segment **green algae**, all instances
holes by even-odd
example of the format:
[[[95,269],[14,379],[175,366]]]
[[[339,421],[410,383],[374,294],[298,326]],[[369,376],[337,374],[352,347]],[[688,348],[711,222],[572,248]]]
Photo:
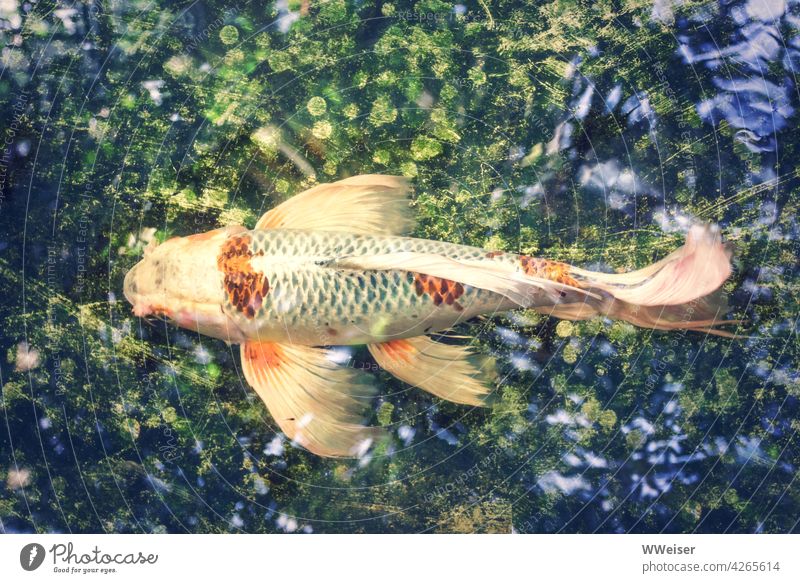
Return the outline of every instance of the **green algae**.
[[[288,3],[298,16],[285,33],[274,23],[278,7],[210,2],[185,14],[190,3],[166,3],[140,14],[145,2],[114,9],[101,2],[78,18],[89,46],[49,16],[53,6],[44,2],[25,15],[22,44],[9,51],[0,92],[7,129],[20,102],[15,144],[26,139],[37,157],[18,155],[4,174],[2,282],[2,409],[9,428],[0,435],[0,515],[4,531],[175,532],[280,531],[279,515],[306,517],[315,532],[479,532],[622,531],[790,531],[800,506],[796,368],[798,135],[782,131],[780,157],[751,152],[729,124],[709,125],[697,115],[696,104],[715,89],[709,72],[698,68],[691,79],[678,55],[674,25],[653,19],[651,2],[468,2],[462,15],[443,2],[335,3]],[[121,292],[123,275],[136,261],[150,236],[159,241],[240,222],[251,227],[261,212],[319,182],[372,171],[412,177],[419,223],[414,235],[620,270],[645,266],[682,243],[679,231],[659,228],[660,208],[719,223],[735,247],[734,276],[725,287],[734,315],[749,320],[739,331],[757,338],[733,342],[691,333],[664,334],[609,321],[561,322],[527,312],[478,321],[459,330],[476,337],[481,351],[497,353],[501,380],[493,408],[473,409],[438,401],[384,375],[372,422],[391,428],[396,438],[365,463],[319,459],[278,439],[275,424],[239,373],[237,355],[220,342],[133,318]],[[551,146],[558,125],[575,109],[574,85],[586,78],[606,95],[619,83],[625,99],[646,90],[658,122],[649,128],[595,104],[563,151]],[[583,167],[611,158],[640,173],[642,190],[620,209],[580,181]],[[646,460],[647,443],[666,443],[679,434],[683,455],[697,454],[681,472]],[[654,505],[631,477],[650,468],[671,478]],[[38,352],[38,365],[27,370],[16,363],[23,340]],[[570,466],[564,457],[589,451],[609,465]],[[497,335],[498,326],[515,331],[533,343],[510,348]],[[753,184],[751,174],[763,167],[779,171],[780,180]],[[555,471],[578,488],[569,494],[543,479]],[[677,18],[705,5],[693,2],[675,8]],[[24,489],[16,486],[17,467],[29,472]],[[775,204],[774,220],[764,219],[767,202]],[[44,46],[52,32],[56,51]]]

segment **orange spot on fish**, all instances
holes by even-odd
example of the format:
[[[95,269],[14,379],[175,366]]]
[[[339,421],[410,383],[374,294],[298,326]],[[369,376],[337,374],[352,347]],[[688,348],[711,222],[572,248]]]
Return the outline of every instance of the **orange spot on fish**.
[[[270,290],[269,282],[264,274],[260,272],[255,272],[251,264],[251,260],[254,255],[249,248],[251,241],[249,235],[233,236],[225,241],[217,259],[218,268],[224,273],[223,285],[229,301],[236,310],[245,315],[248,319],[252,319],[261,307],[264,299]]]
[[[417,350],[411,343],[404,339],[400,339],[396,340],[393,340],[382,343],[385,353],[392,361],[401,361],[405,363],[409,363],[413,357]]]
[[[569,275],[570,271],[570,266],[566,263],[531,257],[526,255],[520,255],[520,262],[523,272],[527,275],[553,281],[574,287],[581,287],[578,281]]]
[[[284,359],[284,353],[279,344],[267,342],[256,342],[250,341],[245,344],[245,354],[247,358],[253,365],[255,369],[264,368],[276,368],[280,366]]]
[[[485,254],[486,258],[491,259],[502,255],[505,253],[502,251],[490,251]]]
[[[414,284],[417,295],[429,295],[436,306],[441,306],[442,304],[454,306],[460,312],[463,308],[455,301],[464,294],[464,286],[458,282],[421,273],[417,273],[414,277]]]

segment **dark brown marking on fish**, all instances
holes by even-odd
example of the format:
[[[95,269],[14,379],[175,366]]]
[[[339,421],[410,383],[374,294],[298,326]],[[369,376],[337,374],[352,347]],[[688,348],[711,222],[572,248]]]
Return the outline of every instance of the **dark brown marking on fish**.
[[[263,255],[263,251],[253,254],[250,248],[251,241],[249,235],[232,236],[224,242],[217,260],[218,267],[224,274],[223,286],[231,304],[236,310],[245,315],[248,319],[252,319],[261,307],[264,299],[270,290],[269,282],[263,273],[254,271],[250,262],[253,257]]]
[[[485,257],[489,259],[493,259],[500,256],[504,254],[504,252],[502,251],[490,251],[486,253]]]
[[[462,306],[456,302],[464,293],[464,286],[458,282],[421,273],[416,273],[414,279],[415,290],[418,296],[426,295],[430,296],[435,306],[440,306],[444,305],[453,306],[458,311],[464,310]]]
[[[527,275],[553,281],[574,287],[581,287],[578,281],[569,275],[570,270],[570,266],[566,263],[531,257],[526,255],[520,255],[520,262],[523,272]]]

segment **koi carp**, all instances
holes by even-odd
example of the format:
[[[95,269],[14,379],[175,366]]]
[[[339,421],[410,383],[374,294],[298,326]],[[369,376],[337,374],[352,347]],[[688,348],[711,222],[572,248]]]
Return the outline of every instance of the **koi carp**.
[[[692,226],[682,247],[650,266],[624,274],[592,272],[559,261],[407,236],[415,227],[408,182],[400,176],[362,175],[308,189],[264,214],[252,230],[231,226],[185,237],[177,237],[146,249],[142,260],[125,275],[124,292],[136,316],[163,316],[181,327],[240,346],[243,373],[287,437],[317,455],[331,457],[361,457],[380,436],[380,429],[363,425],[363,415],[375,390],[374,375],[335,363],[330,346],[366,345],[379,366],[399,379],[443,399],[471,406],[485,405],[495,387],[494,361],[465,346],[435,340],[429,336],[476,317],[525,307],[559,319],[584,320],[599,315],[658,330],[684,329],[730,337],[735,336],[718,327],[740,322],[722,319],[727,309],[718,291],[731,273],[730,252],[716,229],[708,226]]]

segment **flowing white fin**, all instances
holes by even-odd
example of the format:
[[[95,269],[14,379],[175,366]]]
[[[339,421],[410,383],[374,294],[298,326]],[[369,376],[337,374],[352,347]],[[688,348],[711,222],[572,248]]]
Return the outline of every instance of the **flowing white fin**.
[[[700,298],[695,298],[683,304],[652,306],[640,306],[615,299],[606,309],[607,315],[612,318],[624,320],[641,327],[663,330],[674,330],[685,329],[735,339],[745,337],[717,328],[721,326],[726,326],[743,324],[744,320],[726,320],[725,315],[728,309],[724,296],[719,291]]]
[[[731,249],[722,243],[719,233],[709,226],[695,226],[690,231],[683,246],[656,263],[636,271],[620,274],[597,273],[570,266],[570,273],[580,279],[580,283],[603,297],[599,300],[587,297],[581,302],[574,302],[535,308],[541,313],[564,319],[581,320],[600,314],[628,322],[641,327],[664,330],[686,329],[731,338],[742,337],[717,327],[741,324],[742,320],[726,320],[727,304],[719,289],[731,272]]]
[[[457,403],[478,406],[485,405],[496,376],[494,365],[494,360],[490,357],[474,354],[468,347],[441,343],[424,336],[367,345],[370,352],[381,367],[402,381],[425,390],[440,398]]]
[[[559,301],[562,292],[572,291],[584,296],[600,297],[589,291],[542,278],[527,275],[504,264],[487,262],[463,262],[434,254],[402,251],[384,254],[346,257],[331,261],[330,266],[339,268],[367,270],[388,270],[399,269],[446,279],[500,294],[522,307],[529,307],[541,301],[543,295],[551,298],[553,302]]]
[[[291,198],[263,215],[256,225],[256,229],[284,228],[289,229],[304,229],[324,231],[344,231],[357,234],[389,234],[402,235],[413,230],[415,223],[414,216],[409,204],[409,183],[404,177],[384,175],[360,175],[329,184],[320,184]]]
[[[324,349],[288,344],[249,341],[241,346],[242,367],[246,379],[253,387],[287,437],[317,455],[329,457],[361,457],[381,434],[380,429],[361,425],[362,417],[374,392],[371,375],[348,368],[341,367],[328,358],[328,352]]]
[[[640,270],[623,274],[607,274],[588,271],[572,267],[571,273],[582,277],[591,284],[612,294],[615,298],[634,305],[649,306],[680,305],[708,295],[718,289],[731,274],[731,250],[722,244],[719,231],[709,226],[695,226],[689,231],[684,245],[659,262]]]
[[[717,293],[681,305],[641,306],[617,300],[610,296],[599,302],[591,299],[584,302],[535,308],[538,313],[557,318],[568,320],[586,320],[598,315],[605,315],[613,319],[623,320],[640,327],[661,330],[674,330],[685,329],[708,334],[737,339],[745,337],[717,327],[743,324],[743,320],[727,320],[724,316],[727,311],[725,303]]]

